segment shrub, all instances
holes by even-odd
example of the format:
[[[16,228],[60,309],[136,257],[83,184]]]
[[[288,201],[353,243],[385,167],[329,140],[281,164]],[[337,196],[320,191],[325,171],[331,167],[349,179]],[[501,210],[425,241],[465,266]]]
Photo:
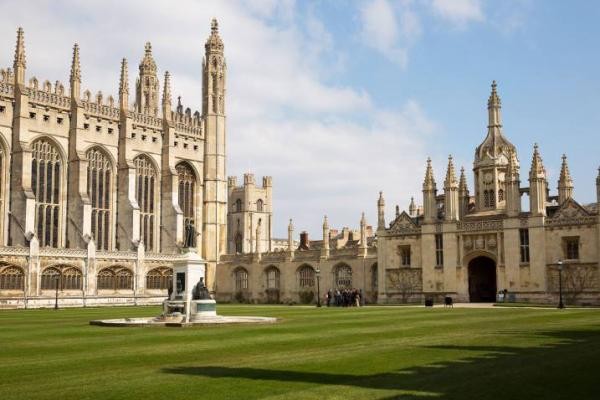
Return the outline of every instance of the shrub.
[[[309,304],[313,302],[315,295],[313,291],[304,291],[299,293],[299,297],[301,305],[302,304]]]

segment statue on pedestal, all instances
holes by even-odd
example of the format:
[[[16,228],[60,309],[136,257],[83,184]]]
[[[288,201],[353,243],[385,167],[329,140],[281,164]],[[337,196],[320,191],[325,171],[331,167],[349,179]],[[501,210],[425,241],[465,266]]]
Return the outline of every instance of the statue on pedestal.
[[[193,221],[189,221],[187,225],[185,227],[185,233],[183,247],[188,249],[197,247],[196,241],[196,237],[200,234],[197,233],[193,223]]]
[[[204,283],[204,279],[205,278],[201,277],[199,282],[198,283],[195,287],[193,293],[193,300],[207,300],[211,299],[209,292],[207,288]]]

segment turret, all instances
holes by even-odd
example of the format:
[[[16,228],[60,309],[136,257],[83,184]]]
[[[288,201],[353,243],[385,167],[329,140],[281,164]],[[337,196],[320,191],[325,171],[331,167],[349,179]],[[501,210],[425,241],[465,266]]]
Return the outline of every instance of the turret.
[[[147,42],[145,46],[145,51],[144,56],[139,66],[139,77],[136,83],[136,111],[143,114],[157,116],[158,112],[159,83],[157,76],[157,67],[152,55],[152,50],[151,43]]]
[[[598,175],[596,179],[597,197],[597,201],[599,209],[599,216],[600,214],[600,166],[598,169]]]
[[[430,223],[437,221],[437,212],[436,195],[437,191],[432,168],[431,160],[432,159],[428,158],[425,176],[423,186],[424,221]]]
[[[452,156],[449,156],[448,160],[448,164],[446,178],[444,182],[445,202],[445,221],[454,221],[458,220],[459,216],[459,192],[458,194],[459,185],[456,176]]]
[[[567,163],[567,157],[563,153],[560,175],[558,182],[558,200],[559,204],[563,204],[567,199],[572,198],[574,186],[573,181],[570,175],[569,169]]]
[[[463,219],[466,214],[467,216],[468,210],[469,200],[470,200],[468,187],[464,167],[461,167],[461,171],[459,181],[458,193],[459,199],[459,219]]]
[[[488,131],[484,141],[476,148],[474,164],[474,177],[476,200],[476,211],[492,211],[503,212],[506,206],[505,195],[505,179],[507,164],[511,152],[516,152],[514,145],[503,135],[501,119],[501,102],[497,90],[497,84],[493,80],[491,93],[488,100]]]
[[[162,101],[162,108],[163,118],[167,120],[171,120],[171,112],[172,100],[170,82],[170,74],[167,70],[165,73],[164,82],[163,96]]]
[[[24,33],[23,29],[19,26],[17,33],[17,38],[15,52],[13,67],[14,75],[14,82],[15,86],[24,85],[25,79],[26,61],[25,54],[24,37]]]
[[[508,162],[507,170],[505,180],[506,178],[506,209],[508,217],[515,217],[519,215],[521,211],[520,177],[519,170],[519,163],[517,157],[516,152],[511,152]]]
[[[122,112],[126,112],[128,110],[129,94],[128,69],[127,60],[123,57],[121,64],[120,78],[119,87],[119,107]]]
[[[409,206],[409,215],[414,218],[415,217],[417,217],[417,212],[418,210],[416,205],[414,201],[414,197],[411,197],[411,200]]]
[[[321,257],[323,258],[327,258],[330,256],[329,235],[330,230],[329,229],[328,221],[327,216],[324,216],[323,225],[323,243],[321,251]]]
[[[546,205],[547,191],[546,174],[541,157],[538,151],[538,146],[536,142],[534,149],[529,177],[530,187],[530,208],[532,216],[546,216]]]
[[[77,103],[78,103],[80,99],[81,77],[80,58],[79,51],[79,47],[77,43],[75,43],[73,49],[72,66],[71,64],[70,81],[71,101]]]
[[[385,210],[384,212],[385,206],[385,201],[383,197],[382,191],[380,191],[379,194],[379,198],[377,203],[378,213],[378,231],[383,230],[385,230],[385,214],[384,216]]]

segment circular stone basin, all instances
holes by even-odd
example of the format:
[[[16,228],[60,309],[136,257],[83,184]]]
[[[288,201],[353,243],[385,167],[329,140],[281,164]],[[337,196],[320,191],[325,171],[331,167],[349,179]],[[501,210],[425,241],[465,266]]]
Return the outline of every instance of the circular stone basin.
[[[90,321],[90,325],[121,327],[131,327],[160,326],[178,327],[198,325],[230,324],[251,323],[273,323],[277,322],[277,318],[267,317],[241,316],[200,316],[196,315],[192,321],[186,323],[181,320],[175,321],[171,319],[167,320],[155,318],[127,318],[117,319],[95,320]]]

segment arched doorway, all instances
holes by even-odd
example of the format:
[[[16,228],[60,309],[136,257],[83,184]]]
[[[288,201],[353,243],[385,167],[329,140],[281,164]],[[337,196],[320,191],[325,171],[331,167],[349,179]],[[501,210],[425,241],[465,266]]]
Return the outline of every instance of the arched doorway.
[[[490,258],[483,256],[479,256],[470,261],[468,266],[469,294],[470,302],[494,302],[496,298],[497,285],[496,284],[496,262]]]

